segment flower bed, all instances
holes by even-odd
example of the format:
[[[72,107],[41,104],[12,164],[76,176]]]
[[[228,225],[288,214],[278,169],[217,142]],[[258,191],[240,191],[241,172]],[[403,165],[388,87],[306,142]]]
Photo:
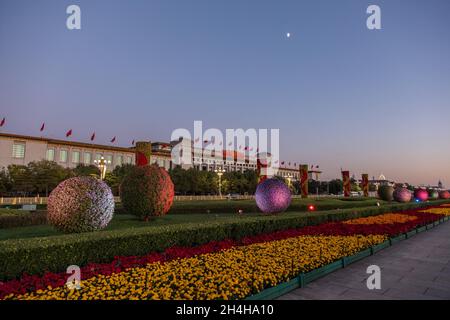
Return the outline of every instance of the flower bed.
[[[444,205],[441,207],[437,207],[421,210],[418,212],[426,213],[437,214],[439,215],[450,216],[450,205]]]
[[[82,282],[82,288],[78,290],[71,290],[64,286],[53,289],[39,290],[20,296],[9,296],[5,298],[30,299],[179,299],[241,299],[251,294],[286,281],[302,272],[307,272],[386,240],[386,236],[378,235],[364,236],[304,236],[269,242],[237,247],[213,253],[203,254],[188,258],[172,260],[166,263],[157,262],[148,264],[144,267],[129,268],[125,271],[108,275],[98,275]]]
[[[393,213],[387,213],[389,214],[384,214],[382,215],[362,218],[354,219],[343,222],[343,223],[348,224],[364,225],[379,224],[387,224],[404,223],[415,220],[419,217],[413,215]]]
[[[47,273],[43,276],[24,275],[19,279],[0,283],[0,298],[17,299],[66,299],[70,298],[93,299],[147,299],[239,299],[258,292],[266,288],[288,280],[303,272],[309,271],[355,253],[368,247],[381,243],[389,237],[405,233],[416,228],[439,220],[442,215],[415,210],[398,214],[389,213],[369,218],[361,218],[343,222],[336,222],[245,237],[239,240],[227,240],[209,243],[195,247],[172,247],[161,253],[154,252],[144,256],[117,257],[109,264],[88,264],[82,268],[82,289],[72,292],[64,286],[67,277],[66,273]]]

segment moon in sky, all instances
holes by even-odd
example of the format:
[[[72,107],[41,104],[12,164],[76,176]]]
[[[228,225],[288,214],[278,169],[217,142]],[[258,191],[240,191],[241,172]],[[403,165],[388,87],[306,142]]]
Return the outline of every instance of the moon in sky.
[[[286,33],[286,37],[289,38],[291,37],[291,35],[288,31],[288,33]]]

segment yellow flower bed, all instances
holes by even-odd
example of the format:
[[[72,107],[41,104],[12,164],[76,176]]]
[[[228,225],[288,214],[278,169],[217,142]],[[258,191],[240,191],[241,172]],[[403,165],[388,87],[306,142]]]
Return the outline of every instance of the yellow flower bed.
[[[450,207],[441,207],[437,208],[435,208],[425,209],[418,212],[427,213],[438,214],[448,216],[450,216]]]
[[[384,224],[403,223],[407,223],[405,222],[416,220],[417,218],[416,216],[408,215],[404,214],[388,213],[386,214],[354,219],[342,222],[348,224],[356,224],[360,225],[362,224],[366,225],[377,224]]]
[[[5,299],[81,299],[85,300],[98,299],[231,299],[241,299],[260,291],[267,287],[273,286],[291,279],[302,272],[307,272],[335,261],[343,257],[352,255],[368,247],[385,241],[388,237],[381,235],[375,235],[365,236],[303,236],[233,248],[228,250],[160,263],[149,264],[145,267],[133,268],[109,276],[99,275],[86,280],[81,280],[81,290],[71,290],[66,287],[52,288],[18,296],[10,295]]]

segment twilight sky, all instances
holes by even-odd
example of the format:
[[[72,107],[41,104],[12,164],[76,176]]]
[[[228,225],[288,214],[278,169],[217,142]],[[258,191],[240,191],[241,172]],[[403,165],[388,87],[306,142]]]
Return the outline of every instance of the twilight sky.
[[[439,178],[450,188],[450,0],[370,0],[310,0],[306,1],[244,0],[79,1],[45,0],[34,1],[0,0],[0,119],[6,116],[7,122],[1,132],[38,135],[41,122],[46,121],[46,136],[62,139],[69,128],[74,129],[73,140],[88,141],[93,130],[97,134],[96,142],[107,144],[115,134],[119,145],[129,146],[133,140],[169,141],[172,130],[179,128],[193,129],[193,120],[202,120],[205,128],[280,128],[280,158],[285,161],[319,164],[326,178],[338,177],[341,167],[359,175],[364,172],[377,177],[381,173],[394,180],[436,184]],[[382,30],[371,31],[366,28],[366,8],[371,4],[380,5],[382,14]],[[82,30],[66,29],[66,7],[74,3],[81,7]]]

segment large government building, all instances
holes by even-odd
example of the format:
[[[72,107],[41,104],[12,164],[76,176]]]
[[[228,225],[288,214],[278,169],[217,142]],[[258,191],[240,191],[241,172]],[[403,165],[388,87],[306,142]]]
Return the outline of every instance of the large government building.
[[[135,155],[135,149],[133,146],[129,148],[70,141],[47,138],[4,133],[0,133],[0,168],[7,168],[10,164],[25,165],[33,161],[47,160],[55,162],[65,167],[73,168],[79,165],[95,165],[94,161],[104,157],[109,164],[107,170],[109,171],[118,166],[125,164],[134,164],[136,160]],[[186,169],[193,167],[199,170],[204,170],[213,171],[219,169],[227,171],[244,171],[249,169],[256,170],[256,159],[252,159],[248,157],[231,157],[224,153],[221,157],[213,154],[206,157],[198,150],[192,149],[192,164],[182,164],[182,167]],[[173,141],[169,143],[161,142],[155,142],[151,143],[151,163],[155,163],[169,171],[174,165],[171,160],[171,153],[172,149],[176,144],[183,143],[192,143],[189,141]],[[284,168],[279,168],[278,175],[294,180],[299,180],[299,174],[298,169],[282,167]]]

